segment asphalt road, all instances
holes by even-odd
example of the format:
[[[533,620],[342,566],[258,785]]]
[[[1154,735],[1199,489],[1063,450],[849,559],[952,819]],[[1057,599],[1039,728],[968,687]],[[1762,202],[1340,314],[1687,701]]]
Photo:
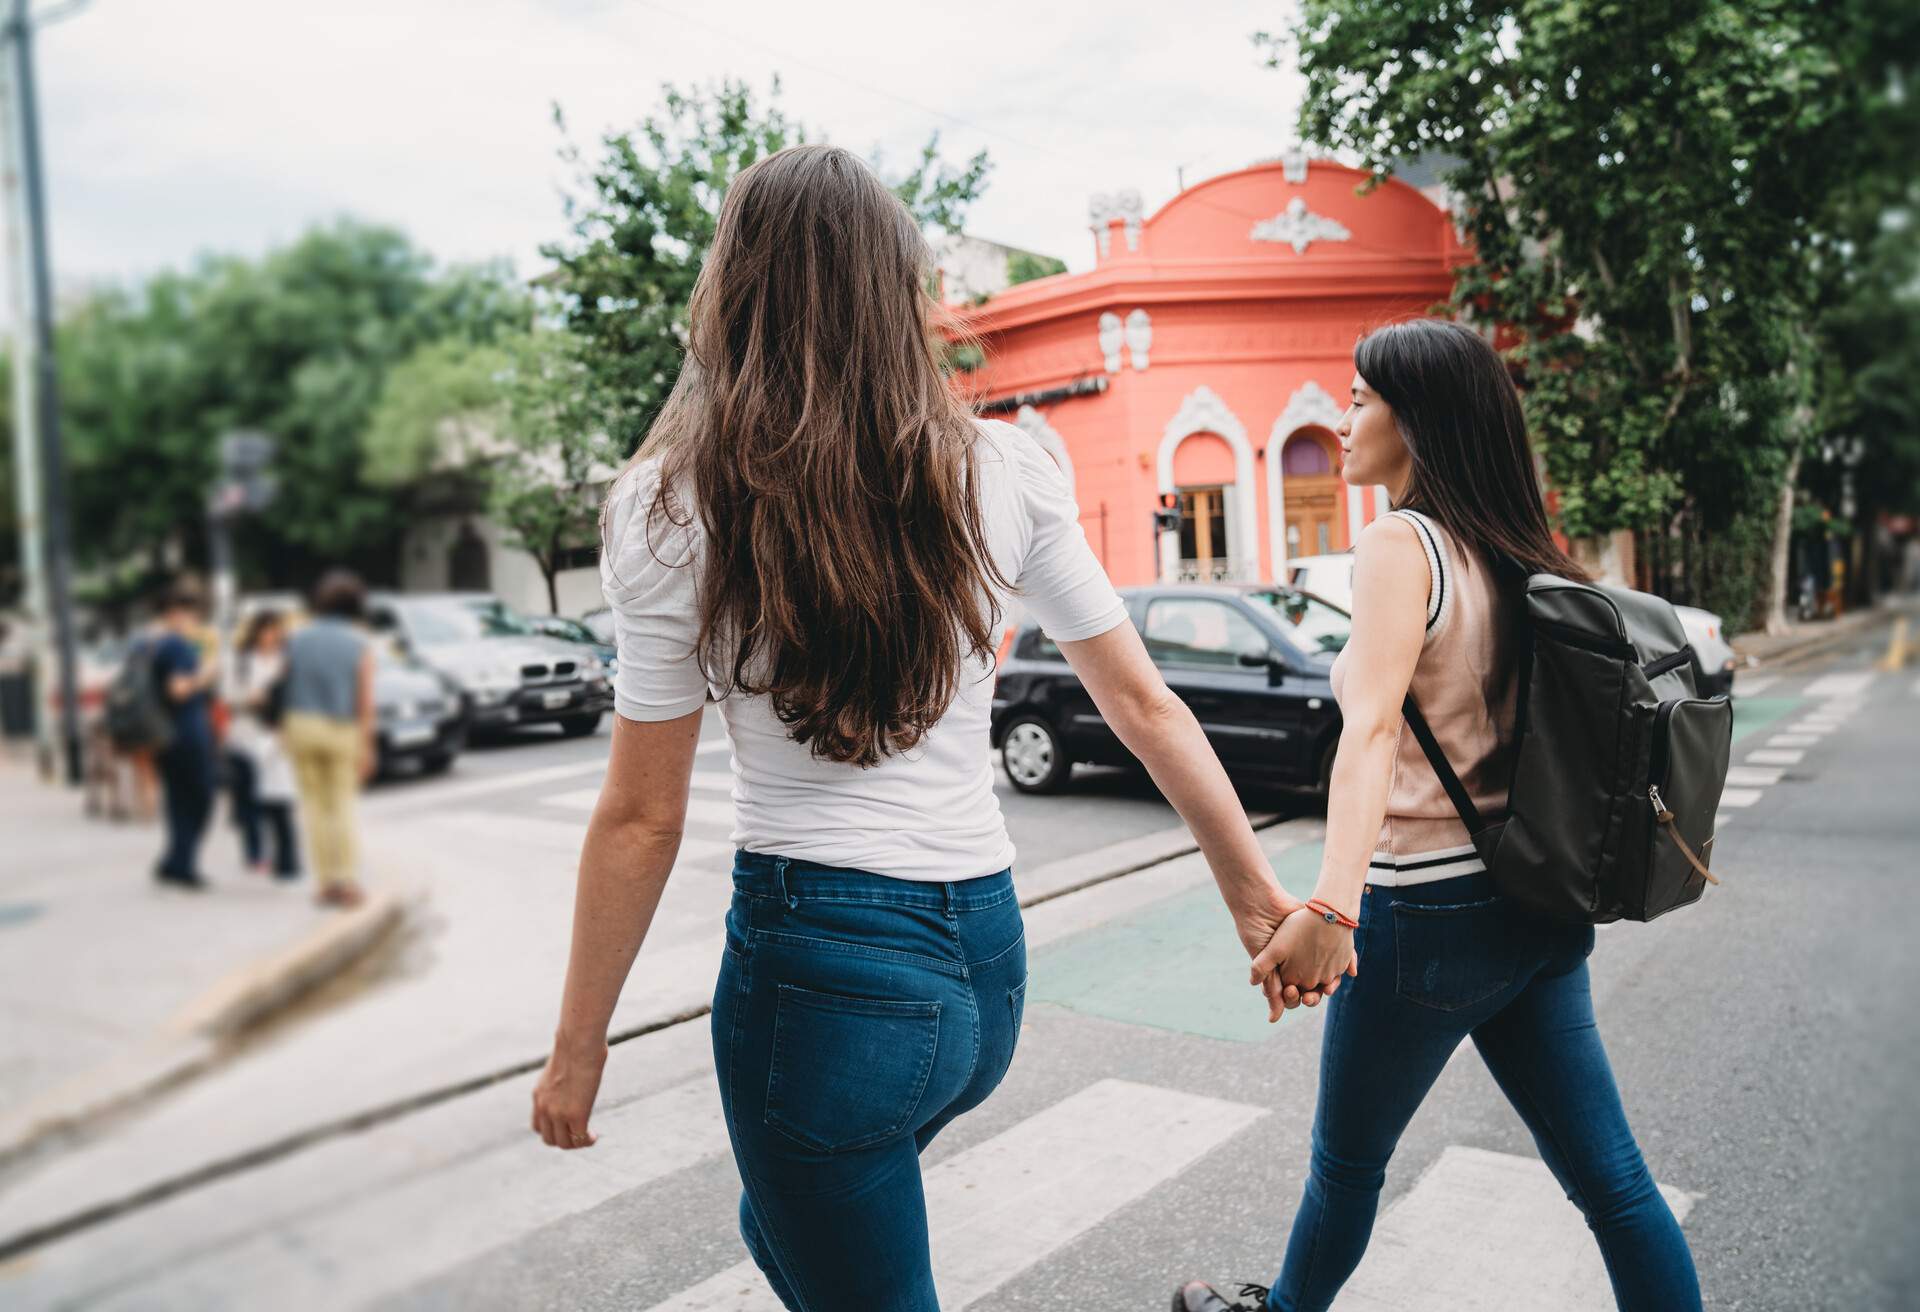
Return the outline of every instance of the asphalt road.
[[[1710,1308],[1901,1309],[1920,1306],[1920,1124],[1911,1111],[1920,1074],[1914,863],[1920,841],[1920,668],[1875,673],[1887,636],[1880,630],[1796,668],[1743,678],[1735,757],[1743,776],[1724,809],[1713,863],[1725,882],[1698,906],[1654,924],[1603,929],[1592,961],[1600,1026],[1651,1169],[1682,1210]],[[1163,1307],[1175,1281],[1192,1275],[1266,1282],[1277,1265],[1304,1171],[1321,1016],[1300,1011],[1271,1029],[1249,1018],[1224,919],[1191,859],[1055,900],[1029,913],[1032,978],[1020,1051],[1001,1091],[946,1132],[925,1157],[936,1257],[948,1305],[1014,1309]],[[601,1102],[601,1146],[565,1156],[530,1145],[522,1124],[530,1076],[508,1080],[184,1191],[22,1258],[0,1273],[0,1302],[10,1307],[767,1308],[733,1229],[737,1182],[713,1113],[704,1023],[696,1020],[617,1047]],[[1450,1066],[1407,1134],[1389,1176],[1377,1240],[1341,1309],[1582,1309],[1610,1306],[1592,1249],[1571,1206],[1556,1196],[1523,1129],[1469,1049]],[[1165,828],[1173,816],[1136,778],[1091,775],[1064,798],[1000,797],[1026,862]],[[512,784],[524,772],[591,765],[605,739],[476,750],[448,781],[383,788],[379,806],[436,808],[435,792],[490,781],[489,807],[538,811],[540,787]],[[1315,830],[1311,816],[1263,834],[1284,882],[1312,878]]]

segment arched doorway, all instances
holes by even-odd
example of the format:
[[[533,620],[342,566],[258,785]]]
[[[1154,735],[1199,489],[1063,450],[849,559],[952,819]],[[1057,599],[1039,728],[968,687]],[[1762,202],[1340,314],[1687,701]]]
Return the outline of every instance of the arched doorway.
[[[491,591],[490,558],[485,540],[476,532],[471,524],[463,522],[459,536],[449,550],[449,587],[456,591]]]
[[[1211,388],[1202,386],[1189,393],[1163,433],[1157,460],[1159,493],[1177,495],[1182,514],[1180,530],[1160,533],[1160,579],[1251,580],[1257,576],[1258,554],[1255,524],[1254,457],[1242,423]]]
[[[1284,537],[1287,558],[1328,554],[1347,549],[1348,542],[1341,515],[1342,485],[1336,462],[1337,443],[1331,432],[1321,426],[1308,426],[1288,435],[1280,451],[1281,470],[1284,480]]]

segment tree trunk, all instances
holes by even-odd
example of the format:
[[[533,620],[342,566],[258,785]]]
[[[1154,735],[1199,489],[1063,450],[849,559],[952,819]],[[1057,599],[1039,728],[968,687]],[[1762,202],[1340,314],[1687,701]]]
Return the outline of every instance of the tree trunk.
[[[1776,514],[1775,536],[1772,547],[1771,567],[1768,574],[1770,591],[1765,610],[1765,632],[1773,636],[1792,631],[1785,608],[1790,562],[1792,515],[1801,455],[1796,451],[1791,460],[1780,490]]]

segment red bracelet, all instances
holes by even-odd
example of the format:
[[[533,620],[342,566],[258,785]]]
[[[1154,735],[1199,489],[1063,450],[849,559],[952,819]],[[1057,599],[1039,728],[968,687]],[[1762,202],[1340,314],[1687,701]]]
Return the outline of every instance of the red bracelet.
[[[1314,898],[1305,903],[1306,908],[1319,914],[1329,923],[1338,925],[1349,930],[1357,930],[1359,926],[1357,920],[1347,916],[1322,899]]]

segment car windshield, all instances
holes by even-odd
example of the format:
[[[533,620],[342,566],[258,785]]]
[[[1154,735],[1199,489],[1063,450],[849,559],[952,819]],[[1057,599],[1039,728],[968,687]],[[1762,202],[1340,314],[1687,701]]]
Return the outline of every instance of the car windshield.
[[[408,631],[416,642],[428,646],[504,636],[528,636],[534,633],[532,626],[522,617],[497,599],[483,598],[470,600],[418,601],[400,603]]]
[[[1306,594],[1289,589],[1270,589],[1248,594],[1250,600],[1264,605],[1283,623],[1285,633],[1301,649],[1309,653],[1334,654],[1343,649],[1350,637],[1351,616],[1336,606]]]

